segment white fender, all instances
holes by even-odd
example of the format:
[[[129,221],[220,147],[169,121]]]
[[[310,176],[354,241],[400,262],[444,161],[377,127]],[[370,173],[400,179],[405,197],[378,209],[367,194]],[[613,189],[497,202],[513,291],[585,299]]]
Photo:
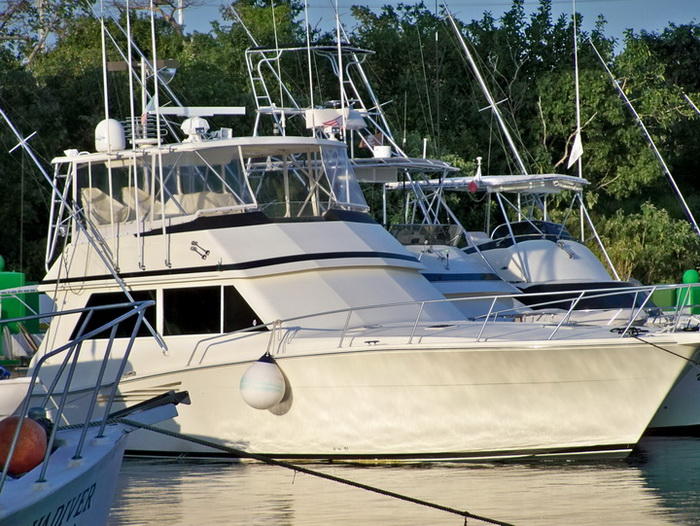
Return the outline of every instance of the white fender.
[[[258,409],[269,409],[280,403],[284,396],[286,391],[286,383],[283,374],[272,356],[265,354],[248,368],[241,378],[240,385],[240,392],[245,402],[252,407]]]

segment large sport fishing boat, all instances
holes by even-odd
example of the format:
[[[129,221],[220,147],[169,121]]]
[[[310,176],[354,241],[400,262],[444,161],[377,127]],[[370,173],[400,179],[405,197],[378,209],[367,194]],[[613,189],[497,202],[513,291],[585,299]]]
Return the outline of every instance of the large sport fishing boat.
[[[469,321],[422,276],[420,262],[369,216],[342,142],[310,137],[221,137],[203,135],[200,125],[184,142],[123,149],[103,147],[96,153],[71,152],[54,160],[56,182],[82,213],[72,216],[58,206],[50,229],[49,248],[62,246],[40,287],[63,309],[109,304],[125,295],[104,264],[106,258],[135,300],[156,300],[145,318],[162,337],[165,349],[159,348],[146,330],[137,338],[119,389],[118,401],[126,406],[171,389],[188,390],[194,402],[174,420],[174,430],[280,457],[430,459],[630,451],[699,342],[697,333],[667,331],[631,339],[602,327],[561,327],[538,324]],[[51,324],[39,352],[100,325],[100,315],[67,317]],[[129,450],[155,454],[208,454],[206,448],[179,441],[135,433]],[[80,353],[80,377],[88,381],[101,365],[89,358],[109,342],[97,336],[83,343],[94,351]],[[117,362],[128,339],[128,327],[115,339],[111,352]],[[71,404],[80,405],[83,394],[75,384]],[[120,136],[118,123],[110,122],[112,138]],[[274,373],[255,377],[261,367]],[[86,234],[75,223],[84,222]]]

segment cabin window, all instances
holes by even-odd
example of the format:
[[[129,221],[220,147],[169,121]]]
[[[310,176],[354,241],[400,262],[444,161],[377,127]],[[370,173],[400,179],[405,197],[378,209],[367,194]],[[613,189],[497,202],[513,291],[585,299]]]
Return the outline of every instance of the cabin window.
[[[86,334],[103,326],[128,311],[130,307],[126,306],[115,308],[94,310],[81,334]],[[93,293],[88,300],[86,307],[95,307],[126,303],[130,301],[123,292]],[[138,316],[133,316],[120,323],[116,334],[116,338],[127,338],[131,336]],[[135,301],[156,300],[156,293],[153,289],[145,291],[133,291],[129,293]],[[155,305],[147,308],[144,318],[155,328],[156,324],[156,312]],[[81,314],[80,318],[73,331],[71,339],[76,338],[90,311],[86,311]],[[151,333],[143,321],[136,336],[147,336]],[[95,339],[109,338],[112,329],[108,329],[94,336]]]
[[[177,335],[196,334],[219,333],[221,324],[221,286],[216,286],[204,287],[168,289],[163,291],[163,329],[164,335]]]
[[[338,148],[321,148],[322,160],[327,176],[330,181],[333,190],[335,205],[343,209],[358,209],[366,211],[368,207],[359,184],[355,177],[345,150]]]
[[[123,222],[133,220],[134,212],[124,200],[124,193],[129,184],[131,174],[128,167],[112,166],[109,170],[105,164],[89,163],[79,166],[77,179],[78,185],[78,200],[86,217],[95,224],[100,225]]]
[[[236,289],[232,286],[224,286],[224,332],[230,332],[247,328],[252,326],[263,325],[261,320]],[[259,330],[267,330],[261,326]]]
[[[234,331],[262,324],[257,315],[233,286],[208,286],[170,289],[163,290],[163,331],[165,336],[195,334],[211,334]]]
[[[321,215],[326,208],[322,209],[322,200],[330,195],[326,181],[322,179],[318,164],[314,162],[314,152],[287,156],[250,158],[246,165],[255,196],[261,210],[269,217],[277,218],[304,217],[312,217]]]

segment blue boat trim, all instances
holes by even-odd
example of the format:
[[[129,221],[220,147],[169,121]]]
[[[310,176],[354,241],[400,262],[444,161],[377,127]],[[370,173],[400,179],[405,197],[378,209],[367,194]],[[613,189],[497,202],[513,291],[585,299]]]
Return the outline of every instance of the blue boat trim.
[[[307,261],[356,258],[397,259],[414,263],[418,263],[418,259],[410,255],[385,252],[361,251],[350,251],[346,252],[332,252],[309,254],[301,254],[250,261],[241,263],[221,264],[196,267],[191,267],[122,273],[118,273],[120,277],[126,279],[140,277],[147,277],[168,276],[182,274],[216,272],[235,270],[245,270],[270,266]],[[65,278],[58,280],[42,280],[42,284],[68,283],[107,280],[113,280],[112,275],[108,274]]]
[[[500,277],[493,273],[423,273],[423,276],[432,282],[457,281],[501,281]]]

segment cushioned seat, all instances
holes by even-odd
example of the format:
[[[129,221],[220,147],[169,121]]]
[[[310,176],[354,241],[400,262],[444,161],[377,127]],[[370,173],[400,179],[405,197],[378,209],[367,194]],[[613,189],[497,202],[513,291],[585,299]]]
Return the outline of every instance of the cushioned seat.
[[[239,204],[232,194],[207,191],[204,192],[197,192],[185,194],[174,194],[168,201],[165,206],[165,211],[166,215],[172,215],[183,214],[183,209],[185,214],[193,214],[200,210],[212,209],[226,207],[236,206]]]
[[[98,188],[90,187],[81,189],[81,195],[83,207],[90,219],[101,225],[110,224],[114,219],[114,222],[122,222],[128,219],[129,212],[129,208],[118,200],[110,197],[109,195]]]

